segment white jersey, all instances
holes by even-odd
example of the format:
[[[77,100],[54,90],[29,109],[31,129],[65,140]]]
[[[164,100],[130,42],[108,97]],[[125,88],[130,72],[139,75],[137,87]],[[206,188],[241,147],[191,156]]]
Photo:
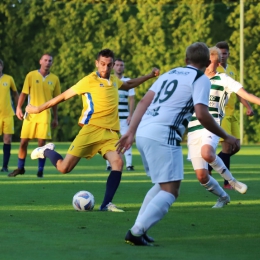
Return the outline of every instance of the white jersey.
[[[118,105],[119,113],[119,119],[128,119],[126,118],[130,115],[129,114],[128,97],[133,96],[135,95],[135,91],[134,89],[126,90],[120,90],[120,89],[118,90],[119,96],[119,107]],[[123,77],[119,80],[126,81],[130,80],[130,78],[127,78]]]
[[[211,86],[208,107],[209,105],[209,111],[210,113],[219,124],[225,113],[225,107],[227,103],[231,93],[235,92],[236,93],[238,92],[237,91],[243,87],[240,83],[236,81],[225,73],[217,73],[216,75],[210,78]],[[204,128],[196,117],[196,114],[194,113],[190,122],[188,126],[188,132],[192,132]]]
[[[151,87],[150,91],[156,92],[154,98],[147,110],[143,116],[141,121],[137,130],[136,136],[146,137],[161,142],[171,145],[179,145],[189,121],[194,111],[194,105],[201,104],[208,106],[208,102],[210,87],[211,85],[209,79],[204,74],[204,73],[191,66],[179,67],[171,70],[159,77]]]

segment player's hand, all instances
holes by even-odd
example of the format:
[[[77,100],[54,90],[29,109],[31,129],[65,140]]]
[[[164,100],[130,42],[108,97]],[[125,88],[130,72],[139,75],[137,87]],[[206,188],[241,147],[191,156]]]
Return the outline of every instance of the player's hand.
[[[117,149],[116,149],[118,153],[125,153],[125,151],[129,149],[132,145],[134,141],[134,135],[128,132],[126,134],[122,136],[116,144],[115,146],[117,146]]]
[[[160,70],[159,69],[155,67],[156,68],[153,68],[151,73],[152,77],[156,77],[160,75]]]
[[[232,148],[232,151],[238,151],[239,149],[239,145],[240,147],[239,142],[239,140],[234,137],[230,135],[226,135],[228,136],[224,139],[225,142],[230,144]]]
[[[246,115],[249,116],[254,116],[254,112],[252,108],[248,109],[247,108]]]
[[[16,115],[19,120],[23,120],[23,116],[24,116],[21,108],[19,107],[17,107],[16,110]]]
[[[31,114],[35,114],[39,113],[39,108],[35,106],[33,106],[30,104],[28,104],[25,109],[27,113]]]

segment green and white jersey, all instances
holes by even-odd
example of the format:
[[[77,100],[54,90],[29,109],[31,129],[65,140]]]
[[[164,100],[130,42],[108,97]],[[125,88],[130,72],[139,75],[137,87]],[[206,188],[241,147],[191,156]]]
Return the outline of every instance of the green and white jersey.
[[[128,97],[136,95],[135,94],[135,92],[134,87],[133,89],[125,90],[118,90],[119,96],[119,107],[118,105],[119,118],[120,120],[125,119],[129,116],[129,110],[128,101]],[[122,77],[120,80],[125,82],[126,81],[130,80],[130,78]]]
[[[227,103],[231,93],[237,93],[238,90],[243,87],[241,84],[233,79],[225,73],[216,73],[215,76],[214,76],[210,78],[211,86],[208,106],[210,114],[213,116],[216,122],[220,123],[225,114],[225,107]],[[200,124],[200,123],[196,116],[194,112],[188,126],[188,132],[191,132],[205,128]]]
[[[194,111],[194,105],[201,104],[208,105],[208,100],[210,88],[210,82],[203,72],[191,66],[181,67],[175,68],[160,76],[154,83],[149,90],[154,92],[155,94],[153,99],[142,118],[137,130],[136,135],[158,141],[164,144],[171,145],[180,145],[180,142],[190,119]]]

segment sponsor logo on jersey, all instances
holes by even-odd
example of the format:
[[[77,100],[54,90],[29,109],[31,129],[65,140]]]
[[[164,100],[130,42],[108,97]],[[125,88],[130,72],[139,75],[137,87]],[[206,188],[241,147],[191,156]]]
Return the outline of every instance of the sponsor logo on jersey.
[[[50,81],[48,81],[48,85],[52,85],[53,83]]]
[[[114,81],[113,86],[116,87],[117,87],[116,83]]]
[[[8,83],[4,82],[3,81],[3,86],[8,86]]]
[[[185,76],[187,75],[191,72],[186,72],[182,71],[173,70],[168,73],[170,74],[182,75]]]
[[[160,107],[158,107],[158,108],[150,110],[147,110],[146,113],[148,115],[155,116],[159,115],[158,110],[159,112]]]
[[[100,87],[104,87],[105,86],[101,83],[100,82]]]
[[[39,80],[36,80],[36,83],[39,83]]]

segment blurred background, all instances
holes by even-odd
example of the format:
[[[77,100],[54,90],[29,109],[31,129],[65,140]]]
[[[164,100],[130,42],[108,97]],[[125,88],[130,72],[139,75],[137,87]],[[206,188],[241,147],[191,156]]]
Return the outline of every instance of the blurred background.
[[[149,73],[153,66],[159,67],[162,73],[176,66],[185,66],[184,60],[186,47],[196,41],[205,42],[210,48],[220,41],[227,41],[230,47],[230,57],[228,62],[236,67],[239,76],[240,64],[240,0],[184,0],[180,1],[160,0],[113,0],[99,1],[95,0],[81,1],[29,0],[0,0],[0,57],[5,63],[3,72],[10,75],[14,78],[19,92],[21,91],[25,77],[28,72],[39,68],[39,61],[43,53],[49,52],[53,54],[54,62],[51,71],[60,78],[62,91],[66,90],[86,75],[95,70],[95,60],[99,51],[104,48],[109,48],[113,50],[116,56],[124,59],[126,68],[125,76],[133,78]],[[244,89],[260,97],[260,26],[259,22],[260,2],[255,0],[245,0],[244,5],[244,71]],[[59,127],[53,131],[53,141],[72,141],[80,128],[77,123],[82,107],[81,97],[74,97],[58,106],[59,114]],[[244,130],[243,143],[260,143],[260,107],[253,105],[255,116],[250,118],[244,115],[243,126]],[[150,80],[136,89],[136,104],[141,98],[155,80]],[[16,118],[14,141],[20,141],[21,122]],[[237,113],[239,118],[239,102],[237,102],[238,109]]]

